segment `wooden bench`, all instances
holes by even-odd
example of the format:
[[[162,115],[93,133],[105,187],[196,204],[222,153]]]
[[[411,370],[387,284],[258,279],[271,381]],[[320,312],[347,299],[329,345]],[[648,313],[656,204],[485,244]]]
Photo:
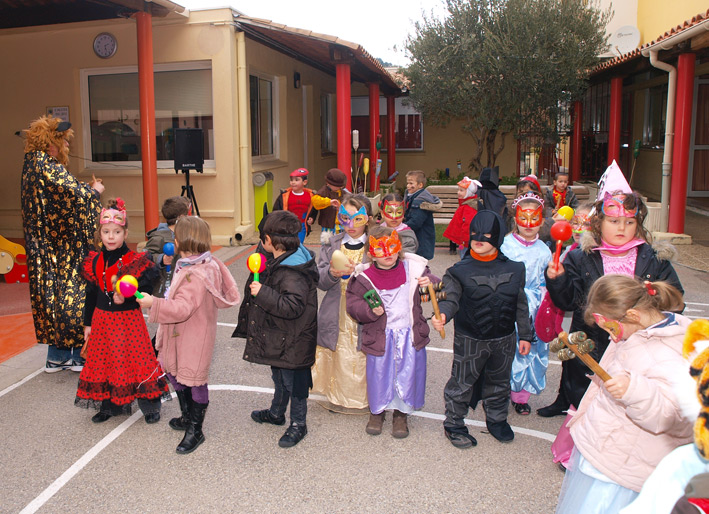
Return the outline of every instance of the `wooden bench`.
[[[440,198],[443,203],[443,207],[438,211],[433,211],[434,224],[449,224],[458,206],[457,189],[459,188],[455,185],[432,185],[425,188],[432,194]],[[568,187],[570,187],[576,195],[580,204],[589,201],[590,191],[585,185],[573,185]],[[514,197],[516,189],[515,185],[500,185],[500,191],[506,196],[509,208]],[[551,186],[542,187],[545,189]]]

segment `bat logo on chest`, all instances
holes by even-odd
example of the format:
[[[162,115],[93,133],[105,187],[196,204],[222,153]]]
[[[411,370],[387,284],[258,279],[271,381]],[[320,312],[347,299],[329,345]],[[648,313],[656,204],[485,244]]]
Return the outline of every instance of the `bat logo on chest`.
[[[499,275],[489,276],[475,276],[471,277],[474,282],[479,286],[486,286],[490,288],[495,292],[500,285],[509,283],[514,273],[504,273]]]

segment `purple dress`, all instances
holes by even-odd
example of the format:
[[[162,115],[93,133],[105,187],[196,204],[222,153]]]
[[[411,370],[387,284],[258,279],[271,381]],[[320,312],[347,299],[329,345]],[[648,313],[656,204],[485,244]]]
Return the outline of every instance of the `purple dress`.
[[[406,279],[402,285],[394,289],[381,289],[375,288],[381,299],[387,316],[385,351],[383,356],[367,355],[366,369],[367,379],[367,392],[370,410],[374,414],[379,414],[385,410],[398,410],[405,413],[410,413],[424,406],[426,374],[426,348],[417,351],[414,347],[411,320],[413,298],[410,295],[408,262],[403,261],[406,273]]]

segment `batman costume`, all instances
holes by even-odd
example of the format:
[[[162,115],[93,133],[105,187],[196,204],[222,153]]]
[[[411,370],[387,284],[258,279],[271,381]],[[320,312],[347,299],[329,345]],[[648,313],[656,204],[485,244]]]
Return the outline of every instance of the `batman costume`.
[[[497,251],[488,257],[477,256],[472,250],[459,262],[447,270],[443,280],[447,300],[439,302],[440,312],[446,315],[446,321],[454,319],[454,357],[451,376],[444,390],[446,417],[444,424],[446,434],[454,446],[462,448],[477,444],[476,440],[469,434],[464,422],[477,382],[480,389],[489,432],[500,441],[511,441],[515,436],[507,421],[510,392],[510,374],[516,348],[515,322],[521,339],[531,341],[533,333],[529,320],[527,300],[525,293],[525,264],[509,260],[499,250],[505,235],[503,219],[495,212],[488,210],[479,212],[470,224],[470,240],[490,243]]]

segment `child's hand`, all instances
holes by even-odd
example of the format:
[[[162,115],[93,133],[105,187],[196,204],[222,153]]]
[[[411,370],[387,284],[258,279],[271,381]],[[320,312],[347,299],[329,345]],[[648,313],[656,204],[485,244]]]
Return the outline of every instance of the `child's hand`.
[[[418,280],[418,285],[422,287],[427,287],[431,282],[429,278],[430,277],[420,277],[416,280]]]
[[[91,331],[91,326],[85,326],[84,329],[84,340],[87,341],[88,341]]]
[[[547,275],[549,279],[553,279],[557,278],[565,272],[564,268],[562,263],[560,262],[558,266],[558,271],[555,265],[553,259],[549,261],[547,269]]]
[[[519,354],[522,355],[528,355],[531,349],[531,344],[529,341],[521,340],[519,342]]]
[[[604,382],[604,386],[611,396],[615,399],[620,400],[628,390],[630,379],[628,375],[623,374],[612,378]]]
[[[162,261],[163,265],[168,266],[172,265],[174,258],[174,256],[163,255],[163,257]]]
[[[334,209],[339,209],[340,205],[340,201],[335,199],[331,199],[331,206],[334,207],[336,208]]]
[[[560,215],[555,211],[554,212],[552,215],[552,219],[555,221],[559,221],[564,220],[566,221],[566,219],[564,216]]]
[[[384,310],[382,306],[379,306],[372,309],[372,312],[378,316],[380,316],[384,314]]]
[[[307,223],[308,225],[312,225],[314,223],[314,219],[311,217],[309,218],[307,218]]]
[[[434,329],[439,332],[443,330],[446,320],[446,316],[443,312],[440,315],[440,320],[438,319],[434,316],[431,320]]]
[[[137,298],[136,296],[136,300],[142,308],[147,308],[147,309],[151,308],[154,302],[154,297],[151,295],[147,293],[143,293],[143,298]]]
[[[350,275],[354,272],[355,266],[352,260],[348,258],[348,261],[346,265],[345,269],[336,270],[338,269],[333,269],[333,263],[331,259],[330,263],[330,274],[335,278],[340,278],[344,275]]]
[[[257,296],[262,286],[263,285],[259,282],[253,281],[250,285],[250,291],[253,297]]]
[[[119,305],[123,304],[125,301],[125,297],[121,295],[118,291],[115,291],[112,300],[114,304]]]

